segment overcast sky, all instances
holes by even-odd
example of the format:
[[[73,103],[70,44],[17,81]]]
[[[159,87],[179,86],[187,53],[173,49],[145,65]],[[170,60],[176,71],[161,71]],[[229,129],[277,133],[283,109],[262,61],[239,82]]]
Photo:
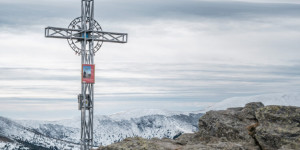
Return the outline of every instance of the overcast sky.
[[[274,93],[298,92],[300,83],[300,3],[296,0],[241,0],[237,1],[223,0],[119,0],[95,0],[95,18],[100,24],[104,31],[123,32],[130,34],[128,44],[105,43],[95,57],[96,71],[95,98],[96,108],[96,114],[108,114],[129,109],[152,108],[183,111],[193,111],[200,110],[214,103],[230,97]],[[48,26],[67,27],[72,20],[80,15],[80,1],[70,0],[20,0],[8,1],[0,0],[0,95],[0,116],[10,117],[18,119],[55,119],[68,118],[81,115],[77,108],[77,95],[80,91],[80,57],[75,55],[69,46],[66,40],[56,39],[45,39],[44,34],[44,28]]]

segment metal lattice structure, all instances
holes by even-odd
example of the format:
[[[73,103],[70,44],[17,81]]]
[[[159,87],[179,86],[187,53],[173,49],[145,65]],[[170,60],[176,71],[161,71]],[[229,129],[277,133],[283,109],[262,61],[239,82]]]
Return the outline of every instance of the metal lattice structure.
[[[48,27],[45,28],[45,37],[50,38],[54,38],[67,39],[70,46],[75,52],[76,54],[81,55],[81,61],[82,65],[87,64],[94,65],[94,57],[95,53],[99,50],[104,42],[127,43],[127,39],[128,37],[127,33],[122,33],[106,32],[102,31],[100,24],[94,19],[94,0],[81,0],[81,17],[76,18],[69,24],[68,28]],[[81,94],[78,95],[79,110],[81,110],[81,150],[87,150],[93,148],[93,125],[94,103],[94,83],[87,83],[81,82]]]

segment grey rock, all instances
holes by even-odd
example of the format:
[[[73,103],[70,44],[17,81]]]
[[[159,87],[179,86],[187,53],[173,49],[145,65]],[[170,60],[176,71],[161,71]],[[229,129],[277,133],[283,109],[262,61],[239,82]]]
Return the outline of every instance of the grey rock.
[[[230,141],[249,141],[250,143],[254,143],[254,141],[252,137],[248,134],[248,130],[246,130],[247,126],[251,125],[256,123],[255,115],[255,111],[259,108],[263,107],[263,104],[259,102],[255,103],[251,103],[247,104],[244,108],[230,108],[226,110],[216,111],[211,111],[207,112],[204,116],[199,119],[199,134],[203,137],[216,137],[221,138],[221,137],[225,138]]]
[[[256,113],[256,117],[259,123],[259,125],[256,129],[255,137],[263,149],[273,150],[278,149],[300,149],[300,107],[284,106],[267,106],[257,110]]]
[[[155,138],[151,139],[133,138],[128,138],[121,142],[104,147],[99,147],[99,150],[118,150],[116,149],[127,150],[133,149],[140,150],[146,149],[161,150],[273,150],[277,149],[284,150],[294,149],[292,150],[300,149],[300,108],[291,106],[265,106],[259,102],[245,104],[245,107],[234,108],[230,108],[226,110],[214,111],[209,111],[199,119],[199,132],[188,134],[183,134],[174,140],[170,139],[159,139]]]

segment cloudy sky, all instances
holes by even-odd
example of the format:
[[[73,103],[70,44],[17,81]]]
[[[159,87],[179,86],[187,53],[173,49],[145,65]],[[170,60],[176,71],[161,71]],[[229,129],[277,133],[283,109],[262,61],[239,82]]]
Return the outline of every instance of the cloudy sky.
[[[95,17],[105,31],[129,33],[129,40],[127,44],[104,43],[100,51],[96,54],[95,61],[96,67],[95,104],[96,114],[108,114],[131,109],[155,108],[176,111],[193,111],[200,110],[214,103],[230,97],[255,95],[259,94],[296,92],[300,91],[300,2],[296,0],[241,0],[237,1],[225,0],[99,0],[95,0]],[[51,120],[74,117],[81,115],[77,108],[77,95],[80,91],[80,57],[75,55],[69,46],[66,40],[56,39],[45,39],[44,34],[44,28],[48,26],[67,27],[72,20],[80,15],[80,0],[20,0],[8,1],[0,0],[0,116],[18,119],[36,119]]]

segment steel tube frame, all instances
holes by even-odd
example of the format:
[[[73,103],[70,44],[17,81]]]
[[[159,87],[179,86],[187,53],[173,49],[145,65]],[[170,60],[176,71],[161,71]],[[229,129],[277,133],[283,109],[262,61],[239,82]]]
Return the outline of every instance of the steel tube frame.
[[[94,83],[81,83],[81,94],[83,95],[83,99],[82,104],[83,108],[81,108],[81,150],[87,150],[92,148],[93,146],[93,129],[94,101]],[[82,32],[84,36],[88,31],[89,30],[93,31],[93,25],[92,25],[94,18],[94,14],[93,16],[94,10],[94,0],[82,0],[81,3],[81,18],[82,20],[81,25],[81,29],[84,29],[80,32]],[[83,39],[81,42],[82,49],[81,54],[81,64],[94,64],[94,51],[92,50],[93,46],[93,41],[88,41],[85,35],[84,37],[83,35]],[[90,20],[89,24],[87,24],[88,17]],[[89,100],[87,97],[88,93],[90,96]],[[86,50],[88,45],[88,51]],[[85,108],[88,106],[90,108]]]
[[[62,28],[52,27],[46,27],[45,30],[45,37],[49,38],[53,38],[72,39],[83,40],[85,39],[89,41],[91,40],[98,41],[108,42],[123,43],[127,43],[128,37],[127,39],[128,35],[127,33],[122,33],[108,32],[100,31],[86,30],[85,32],[88,33],[93,33],[97,35],[97,36],[88,37],[88,38],[80,36],[76,36],[76,35],[80,35],[84,32],[83,30],[75,29]],[[72,31],[75,31],[75,33],[71,34]]]
[[[94,20],[94,0],[81,0],[81,14],[80,18],[81,20],[81,24],[80,29],[49,27],[45,27],[45,37],[50,38],[55,38],[66,39],[71,40],[76,39],[80,43],[79,47],[75,47],[69,43],[70,47],[77,53],[80,53],[81,57],[81,64],[90,64],[94,65],[94,57],[95,53],[100,49],[101,45],[96,44],[95,48],[93,43],[97,43],[97,41],[107,42],[122,43],[127,43],[128,36],[127,33],[103,32],[99,24]],[[81,150],[88,150],[93,148],[93,128],[94,106],[94,83],[85,83],[81,82],[81,94],[78,95],[79,110],[81,110],[81,139],[80,137]],[[81,49],[79,48],[81,45]]]

